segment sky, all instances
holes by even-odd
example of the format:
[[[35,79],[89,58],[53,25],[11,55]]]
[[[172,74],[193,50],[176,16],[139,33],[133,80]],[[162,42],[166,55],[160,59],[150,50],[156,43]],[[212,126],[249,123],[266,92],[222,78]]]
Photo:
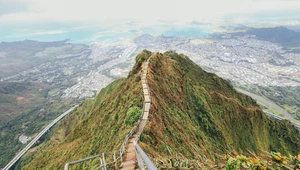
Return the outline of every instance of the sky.
[[[94,27],[101,25],[112,26],[117,23],[127,23],[131,21],[137,20],[147,25],[156,24],[163,21],[175,21],[179,23],[187,23],[193,21],[200,21],[209,22],[226,19],[232,21],[240,21],[270,17],[289,19],[300,19],[300,0],[147,0],[56,0],[0,0],[0,32],[0,36],[4,36],[4,34],[11,34],[16,37],[19,29],[21,34],[30,36],[53,35],[66,33],[69,29],[84,29]]]
[[[147,20],[168,19],[174,19],[182,21],[220,18],[221,17],[232,14],[239,14],[241,15],[267,11],[281,11],[300,10],[300,0],[146,0],[66,0],[0,0],[0,23],[23,22],[56,21],[70,22],[83,21],[88,21],[92,22],[108,20],[131,19]]]

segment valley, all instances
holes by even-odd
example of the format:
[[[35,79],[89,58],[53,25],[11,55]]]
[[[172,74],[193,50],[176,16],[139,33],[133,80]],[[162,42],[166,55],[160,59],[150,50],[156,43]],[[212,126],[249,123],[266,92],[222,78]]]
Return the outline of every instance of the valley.
[[[136,47],[130,44],[113,43],[109,45],[100,43],[87,45],[70,44],[65,42],[54,43],[48,43],[46,47],[44,42],[24,41],[23,42],[7,43],[0,43],[0,48],[4,51],[0,60],[4,62],[13,58],[21,63],[24,67],[13,66],[14,69],[7,68],[7,65],[0,65],[1,70],[10,70],[10,72],[0,72],[0,134],[1,141],[0,146],[1,151],[0,156],[0,167],[3,167],[14,156],[17,151],[22,149],[26,143],[22,144],[19,140],[19,137],[24,135],[32,139],[43,128],[65,110],[76,104],[80,103],[87,98],[92,98],[104,87],[115,79],[126,75],[131,66],[126,63],[133,63],[130,58]],[[25,51],[28,56],[15,55]],[[39,140],[41,142],[47,138],[47,135]],[[28,67],[28,61],[35,61]],[[21,48],[9,49],[13,46],[19,47]]]
[[[0,0],[0,170],[71,170],[75,169],[120,170],[198,170],[300,170],[300,3],[296,0],[229,0],[225,1],[215,0],[206,1],[190,0],[163,1],[159,0],[146,1],[134,0],[121,1],[95,0],[80,1],[66,0],[40,1],[36,0]]]
[[[197,64],[207,71],[215,73],[219,76],[231,82],[234,86],[268,98],[287,111],[286,117],[291,120],[300,118],[300,112],[298,100],[300,81],[298,74],[300,73],[300,53],[289,49],[285,44],[280,44],[259,39],[255,35],[224,33],[219,34],[213,34],[207,37],[175,37],[147,35],[140,35],[131,41],[109,42],[96,42],[88,44],[73,44],[66,41],[48,43],[29,41],[15,42],[15,52],[7,47],[13,44],[0,44],[1,61],[15,61],[7,65],[0,65],[1,70],[6,70],[14,64],[22,64],[13,66],[13,70],[9,72],[0,72],[0,92],[3,91],[0,99],[1,120],[0,124],[1,132],[1,140],[6,142],[0,144],[0,148],[3,148],[3,158],[0,164],[4,165],[17,151],[24,147],[18,139],[22,135],[32,137],[63,111],[73,105],[94,97],[105,87],[110,83],[119,78],[126,77],[134,63],[134,56],[146,48],[158,52],[170,50],[186,54]],[[268,111],[274,114],[283,116],[282,110],[269,108]],[[17,48],[22,45],[27,46],[26,50]],[[263,109],[265,103],[258,102]],[[24,51],[26,55],[20,56]],[[34,61],[28,66],[29,61]]]

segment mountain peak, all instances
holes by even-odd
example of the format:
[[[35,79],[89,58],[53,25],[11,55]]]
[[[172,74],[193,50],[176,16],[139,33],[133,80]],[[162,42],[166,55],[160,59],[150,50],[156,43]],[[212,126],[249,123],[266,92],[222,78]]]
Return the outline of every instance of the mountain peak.
[[[300,147],[300,135],[290,122],[271,120],[266,116],[253,99],[236,91],[230,83],[214,74],[206,72],[190,60],[187,56],[170,51],[163,53],[155,53],[145,50],[136,57],[136,62],[128,77],[116,81],[104,88],[94,100],[87,101],[60,124],[49,142],[44,145],[45,149],[30,153],[33,158],[23,169],[45,169],[62,168],[65,163],[75,160],[104,152],[115,150],[120,147],[122,140],[134,125],[125,123],[127,119],[132,119],[126,115],[132,112],[132,108],[142,108],[143,94],[140,76],[141,66],[149,58],[149,65],[147,78],[152,101],[148,121],[140,138],[140,145],[151,158],[155,161],[159,168],[168,168],[165,163],[171,158],[183,158],[191,162],[195,162],[195,166],[203,164],[209,160],[215,165],[221,158],[216,155],[236,154],[241,153],[248,154],[253,153],[264,156],[264,152],[277,151],[286,154],[296,154]],[[89,164],[78,165],[76,168],[84,169],[96,167],[95,161]]]
[[[152,98],[152,107],[150,111],[150,120],[141,138],[147,153],[152,153],[153,157],[162,159],[174,156],[179,153],[191,159],[200,159],[199,155],[209,158],[216,154],[239,153],[247,153],[251,152],[261,154],[265,151],[276,151],[287,154],[298,154],[300,146],[300,137],[299,133],[290,122],[284,121],[277,121],[269,119],[252,98],[243,94],[237,92],[230,83],[214,74],[206,72],[189,59],[187,56],[168,51],[163,54],[159,53],[154,54],[150,59],[149,68],[149,86],[151,90]]]

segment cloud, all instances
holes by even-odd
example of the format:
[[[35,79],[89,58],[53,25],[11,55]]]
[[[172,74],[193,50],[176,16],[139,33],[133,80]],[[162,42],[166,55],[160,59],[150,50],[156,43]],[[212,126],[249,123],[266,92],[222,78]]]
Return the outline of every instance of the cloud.
[[[64,30],[51,30],[49,31],[44,31],[36,32],[28,34],[30,36],[42,35],[46,35],[61,34],[68,32]]]
[[[39,31],[33,32],[26,30],[21,30],[19,31],[15,34],[10,34],[6,36],[6,38],[13,39],[26,38],[30,38],[42,36],[55,35],[59,34],[63,34],[68,32],[70,31],[60,30],[51,30]]]
[[[0,0],[0,16],[3,15],[15,13],[19,13],[21,12],[28,11],[29,9],[29,4],[24,1],[20,0]]]
[[[300,10],[300,5],[299,0],[208,0],[146,0],[64,0],[27,0],[26,2],[21,0],[0,0],[0,23],[33,22],[43,22],[47,21],[56,22],[69,22],[73,23],[80,22],[86,22],[95,23],[103,21],[122,20],[132,20],[132,19],[150,22],[160,19],[170,20],[185,21],[200,20],[204,19],[208,20],[222,17],[228,15],[236,16],[267,11],[275,11],[279,10],[283,11],[296,10]]]

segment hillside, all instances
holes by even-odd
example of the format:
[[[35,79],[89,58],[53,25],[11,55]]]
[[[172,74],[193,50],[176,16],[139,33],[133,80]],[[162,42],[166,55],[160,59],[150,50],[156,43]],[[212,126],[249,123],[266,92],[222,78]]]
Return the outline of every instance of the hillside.
[[[19,141],[18,137],[23,134],[27,136],[33,136],[37,133],[51,121],[60,115],[63,111],[68,109],[74,102],[71,100],[64,100],[59,98],[55,98],[48,95],[51,86],[44,84],[40,83],[24,82],[0,82],[0,143],[0,167],[4,167],[14,156],[16,152],[17,152],[25,146]]]
[[[23,71],[27,71],[35,67],[39,68],[41,64],[44,64],[48,62],[54,62],[61,59],[64,56],[75,56],[81,53],[85,50],[88,50],[88,46],[83,44],[76,44],[68,43],[67,40],[62,41],[46,42],[42,42],[30,40],[23,40],[25,41],[9,42],[0,42],[0,79],[9,77],[7,76],[12,76],[19,73]]]
[[[41,51],[48,47],[52,47],[61,46],[65,44],[68,40],[52,42],[41,42],[30,40],[23,40],[25,41],[11,42],[0,42],[0,51],[3,52],[7,53],[11,56],[9,57],[32,57],[35,53],[36,52]]]
[[[235,91],[231,85],[226,81],[213,74],[205,72],[185,56],[167,52],[166,53],[153,56],[150,61],[149,88],[150,86],[152,97],[152,107],[150,111],[152,118],[150,123],[148,123],[142,140],[147,153],[151,153],[155,157],[171,155],[179,153],[192,159],[201,159],[199,156],[214,159],[217,154],[233,153],[246,153],[249,151],[260,154],[263,151],[277,151],[287,154],[298,154],[300,146],[300,135],[298,131],[292,127],[290,123],[270,120],[266,116],[251,98]]]
[[[234,33],[234,35],[256,35],[256,38],[260,40],[268,41],[281,44],[284,45],[295,45],[299,44],[300,40],[300,33],[297,32],[293,30],[280,26],[282,27],[264,28],[253,28],[249,29],[245,32]]]
[[[106,151],[110,151],[118,149],[124,138],[132,128],[133,124],[131,124],[138,120],[131,120],[131,117],[126,117],[127,113],[137,110],[136,107],[141,108],[143,104],[142,101],[143,97],[139,71],[141,68],[141,62],[152,54],[149,52],[145,51],[137,56],[137,62],[135,65],[128,78],[119,79],[103,89],[95,99],[86,101],[64,120],[54,129],[54,133],[49,142],[37,148],[32,152],[28,154],[24,157],[19,165],[23,167],[23,169],[62,169],[65,163],[85,157],[97,154]],[[91,168],[90,163],[80,165],[81,169],[87,169]],[[79,168],[75,166],[74,169]],[[98,163],[99,159],[95,162]]]
[[[213,163],[217,165],[223,155],[229,154],[233,155],[254,153],[263,156],[265,152],[276,151],[286,154],[298,154],[300,146],[300,134],[289,122],[271,120],[263,113],[253,99],[237,92],[233,88],[228,82],[215,75],[204,71],[187,57],[170,52],[163,53],[154,53],[149,61],[148,80],[152,98],[152,105],[150,111],[150,118],[141,137],[140,145],[160,168],[168,168],[170,158],[185,158],[178,161],[187,160],[195,163],[198,167],[209,166]],[[126,115],[136,107],[142,108],[142,90],[139,71],[142,62],[150,56],[151,52],[145,50],[136,57],[136,63],[128,77],[114,82],[101,91],[94,100],[86,101],[72,114],[60,123],[55,129],[50,141],[33,150],[23,158],[19,166],[23,166],[23,169],[60,169],[69,161],[97,154],[106,151],[111,151],[118,148],[126,134],[130,131],[132,124],[125,123],[131,118]],[[98,159],[93,162],[82,164],[75,168],[87,169],[96,166]]]

